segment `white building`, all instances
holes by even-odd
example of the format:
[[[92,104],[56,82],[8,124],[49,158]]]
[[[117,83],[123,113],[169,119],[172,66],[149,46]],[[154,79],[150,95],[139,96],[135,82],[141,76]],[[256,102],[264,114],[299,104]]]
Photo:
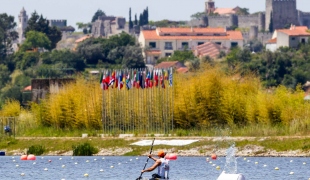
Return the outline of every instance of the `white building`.
[[[306,26],[291,26],[290,29],[276,29],[271,40],[267,43],[266,48],[267,50],[274,51],[281,47],[286,47],[297,48],[299,44],[303,44],[308,42],[310,35]]]
[[[243,47],[243,37],[241,31],[228,31],[224,28],[157,28],[153,30],[145,30],[141,31],[139,38],[139,42],[144,50],[144,55],[146,59],[146,64],[156,64],[157,59],[164,57],[168,57],[172,55],[174,51],[178,50],[191,49],[195,49],[199,45],[203,44],[207,42],[213,42],[220,45],[224,46],[228,48],[239,46],[239,47]]]

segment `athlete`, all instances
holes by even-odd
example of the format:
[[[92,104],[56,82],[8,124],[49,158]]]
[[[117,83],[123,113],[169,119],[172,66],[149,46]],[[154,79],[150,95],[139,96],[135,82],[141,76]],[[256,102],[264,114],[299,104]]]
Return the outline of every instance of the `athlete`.
[[[165,159],[165,155],[166,155],[164,151],[159,151],[158,154],[159,159],[152,157],[153,156],[151,154],[147,156],[155,161],[155,162],[152,166],[146,169],[141,171],[142,173],[146,172],[150,172],[157,168],[158,166],[158,173],[152,175],[152,179],[149,180],[162,179],[169,179],[168,174],[169,176],[169,160]]]

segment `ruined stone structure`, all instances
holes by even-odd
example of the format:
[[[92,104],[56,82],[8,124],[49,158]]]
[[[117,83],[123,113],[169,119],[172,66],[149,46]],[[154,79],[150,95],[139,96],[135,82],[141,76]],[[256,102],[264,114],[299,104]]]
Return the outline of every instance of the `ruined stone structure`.
[[[249,15],[238,15],[234,14],[222,15],[212,15],[213,12],[216,11],[215,4],[212,0],[208,0],[205,5],[205,11],[207,15],[204,18],[204,26],[215,27],[235,27],[246,28],[250,29],[251,26],[257,26],[259,31],[266,31],[288,27],[292,24],[296,25],[296,26],[300,25],[310,27],[310,13],[298,11],[297,8],[297,0],[266,0],[266,7],[265,12]]]
[[[75,79],[71,78],[65,78],[59,79],[55,78],[52,78],[48,79],[32,79],[31,82],[32,91],[31,89],[32,99],[32,101],[38,103],[40,102],[40,100],[45,98],[47,94],[49,94],[58,93],[61,88],[66,84],[70,83],[75,82]]]
[[[20,44],[25,40],[25,30],[28,24],[28,16],[24,8],[25,7],[23,7],[18,17],[18,26],[17,31],[19,36],[18,41],[19,45]]]
[[[95,37],[105,36],[106,37],[110,35],[113,35],[121,33],[123,31],[128,32],[128,27],[126,24],[126,19],[122,17],[106,16],[100,16],[92,25],[92,35]]]

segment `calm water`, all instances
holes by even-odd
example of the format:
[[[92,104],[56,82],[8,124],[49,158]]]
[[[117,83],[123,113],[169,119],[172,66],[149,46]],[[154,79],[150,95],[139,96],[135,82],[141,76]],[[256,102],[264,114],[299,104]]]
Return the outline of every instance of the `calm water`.
[[[49,156],[39,157],[34,161],[21,161],[18,156],[0,156],[0,179],[3,180],[23,179],[28,180],[39,179],[64,180],[92,179],[125,180],[123,179],[135,180],[140,174],[140,170],[143,168],[146,157],[105,157],[101,156],[83,157],[57,156]],[[237,158],[238,172],[244,174],[247,180],[308,180],[310,177],[310,158],[245,158]],[[226,159],[221,157],[211,163],[206,161],[206,157],[180,157],[175,161],[170,161],[170,180],[216,180],[219,175],[222,171],[225,165]],[[150,177],[151,173],[145,173],[143,177]],[[215,166],[220,166],[222,170],[217,170]],[[147,167],[154,163],[150,160]],[[83,177],[87,173],[89,177]],[[276,166],[280,170],[275,170]],[[20,175],[24,172],[24,176]],[[289,174],[294,171],[294,174]]]

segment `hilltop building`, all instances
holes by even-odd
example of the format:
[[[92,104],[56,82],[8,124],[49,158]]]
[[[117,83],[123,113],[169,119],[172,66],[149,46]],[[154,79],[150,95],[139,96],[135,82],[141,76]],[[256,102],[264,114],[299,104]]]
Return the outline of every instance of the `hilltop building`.
[[[126,19],[123,17],[107,16],[103,15],[105,16],[100,16],[96,21],[92,23],[92,36],[95,37],[109,37],[107,36],[118,34],[124,31],[127,32],[128,32],[128,25],[126,25]]]
[[[203,44],[207,42],[213,42],[219,45],[229,48],[238,46],[242,48],[243,46],[243,37],[241,31],[228,31],[224,28],[155,28],[157,29],[142,30],[139,37],[139,42],[144,50],[145,48],[144,56],[146,59],[146,64],[155,64],[159,58],[172,56],[175,50],[194,49],[198,46]]]
[[[297,0],[266,0],[266,7],[265,12],[261,12],[249,15],[236,15],[239,7],[231,8],[216,8],[214,0],[208,0],[205,4],[205,11],[206,15],[202,23],[206,26],[213,27],[229,27],[249,28],[252,26],[258,27],[258,31],[267,31],[284,28],[290,27],[291,24],[305,26],[310,27],[310,13],[304,12],[297,10]]]

